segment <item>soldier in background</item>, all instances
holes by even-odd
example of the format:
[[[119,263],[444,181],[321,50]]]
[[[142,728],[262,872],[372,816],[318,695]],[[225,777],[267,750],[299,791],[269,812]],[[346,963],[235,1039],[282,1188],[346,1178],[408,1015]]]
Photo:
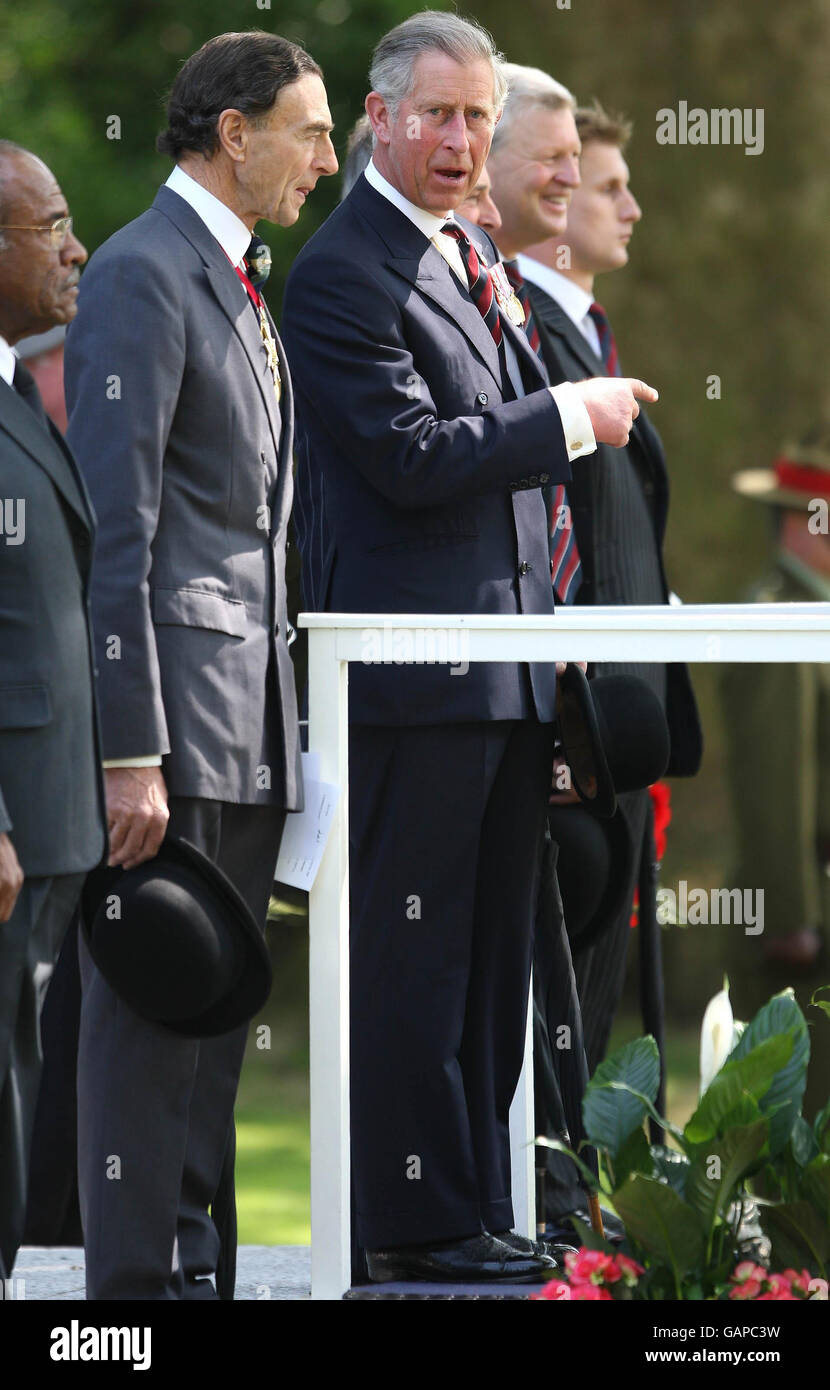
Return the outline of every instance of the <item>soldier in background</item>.
[[[733,882],[764,891],[765,933],[761,940],[765,962],[793,974],[813,971],[826,948],[830,915],[830,666],[824,663],[735,664],[724,667],[721,689],[727,734],[728,765],[735,819],[737,860]],[[770,567],[743,597],[745,602],[830,602],[830,539],[827,534],[830,491],[830,426],[813,430],[799,445],[787,447],[770,468],[746,470],[735,475],[731,484],[739,494],[769,506],[775,532],[775,550]]]

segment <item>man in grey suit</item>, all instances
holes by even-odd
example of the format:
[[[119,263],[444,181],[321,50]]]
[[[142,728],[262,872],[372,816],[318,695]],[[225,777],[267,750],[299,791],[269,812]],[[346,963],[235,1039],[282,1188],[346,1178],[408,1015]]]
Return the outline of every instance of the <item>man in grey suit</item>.
[[[41,1070],[40,1017],[44,996],[86,872],[100,861],[106,846],[103,790],[95,710],[92,638],[87,602],[94,522],[86,490],[67,447],[48,420],[32,376],[11,350],[20,339],[69,321],[76,312],[78,273],[87,253],[73,233],[66,201],[53,175],[36,156],[5,140],[0,143],[0,1282],[10,1278],[25,1223],[29,1153]]]
[[[321,70],[306,52],[276,36],[258,31],[217,36],[185,62],[173,85],[160,147],[177,165],[149,211],[115,234],[91,259],[66,357],[69,433],[90,488],[101,528],[93,591],[112,863],[130,869],[155,855],[168,828],[194,843],[225,871],[264,926],[285,813],[301,806],[297,720],[285,611],[285,531],[291,502],[292,392],[281,344],[244,258],[259,218],[291,226],[320,175],[337,171]],[[82,949],[83,1002],[79,1052],[79,1185],[90,1298],[213,1299],[219,1235],[209,1213],[232,1134],[232,1113],[247,1029],[206,1040],[187,1040],[139,1018],[113,994]]]

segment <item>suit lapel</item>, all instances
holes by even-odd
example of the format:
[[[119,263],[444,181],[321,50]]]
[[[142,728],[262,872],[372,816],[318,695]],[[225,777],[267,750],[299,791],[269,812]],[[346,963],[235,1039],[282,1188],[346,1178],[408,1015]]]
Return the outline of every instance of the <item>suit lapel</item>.
[[[270,373],[263,370],[265,358],[261,335],[256,316],[252,310],[247,295],[222,248],[190,205],[165,185],[156,194],[154,206],[168,218],[201,256],[209,285],[220,306],[230,322],[245,351],[257,381],[274,437],[275,449],[280,436],[280,408],[271,382]]]
[[[4,427],[47,474],[65,501],[79,518],[86,530],[92,533],[94,526],[90,505],[66,446],[58,442],[44,429],[31,409],[12,387],[0,379],[0,418]]]
[[[594,352],[584,336],[557,302],[543,290],[529,282],[528,283],[534,313],[550,332],[562,338],[567,344],[571,354],[577,358],[586,371],[588,377],[598,377],[608,375],[604,363]]]

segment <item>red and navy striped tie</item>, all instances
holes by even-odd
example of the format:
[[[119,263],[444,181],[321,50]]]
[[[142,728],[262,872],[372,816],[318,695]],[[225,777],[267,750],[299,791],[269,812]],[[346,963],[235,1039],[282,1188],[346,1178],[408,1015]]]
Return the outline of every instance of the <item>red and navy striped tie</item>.
[[[572,522],[572,517],[564,484],[556,484],[543,490],[548,516],[548,530],[551,565],[551,577],[556,600],[563,605],[573,604],[582,579],[582,567]],[[516,261],[504,261],[505,272],[525,313],[525,331],[531,348],[542,358],[540,336],[535,321],[526,284]]]
[[[440,229],[443,233],[457,240],[467,275],[470,296],[481,314],[497,346],[501,345],[502,331],[498,307],[492,281],[487,269],[480,260],[475,248],[460,226],[454,223],[447,223]]]
[[[596,326],[599,339],[601,356],[609,376],[621,376],[621,371],[616,343],[607,314],[601,305],[596,301],[591,304],[588,312]]]

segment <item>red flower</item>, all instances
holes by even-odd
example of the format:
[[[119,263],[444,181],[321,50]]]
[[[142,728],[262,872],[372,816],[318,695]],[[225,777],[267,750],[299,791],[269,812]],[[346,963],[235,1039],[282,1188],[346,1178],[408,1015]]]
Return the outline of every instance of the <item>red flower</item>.
[[[589,1283],[583,1283],[572,1287],[571,1292],[571,1299],[575,1301],[613,1301],[611,1293],[604,1287],[600,1287],[595,1284]]]
[[[767,1272],[762,1266],[758,1265],[751,1261],[743,1261],[736,1266],[731,1276],[731,1281],[739,1284],[751,1279],[759,1282],[765,1280],[767,1276]]]
[[[621,1253],[616,1253],[614,1259],[626,1284],[630,1287],[635,1286],[639,1278],[645,1271],[643,1266]]]
[[[809,1285],[811,1277],[808,1270],[803,1269],[799,1272],[793,1269],[786,1269],[783,1273],[783,1277],[789,1281],[792,1288],[805,1297],[809,1294]]]
[[[554,1278],[545,1284],[544,1289],[540,1292],[529,1296],[531,1300],[569,1301],[573,1295],[567,1282]]]
[[[729,1298],[736,1300],[745,1300],[756,1299],[760,1293],[762,1286],[760,1280],[747,1278],[742,1282],[734,1285],[729,1292]]]
[[[654,816],[654,827],[656,855],[658,862],[662,862],[665,853],[666,841],[666,836],[665,832],[672,819],[670,800],[670,787],[665,781],[659,781],[648,788],[652,801]]]
[[[788,1289],[778,1292],[766,1292],[759,1295],[756,1301],[798,1301],[790,1291]]]
[[[565,1265],[572,1282],[572,1286],[590,1284],[595,1285],[617,1282],[623,1275],[613,1257],[601,1251],[588,1250],[583,1247],[577,1252],[569,1252],[565,1257]]]

